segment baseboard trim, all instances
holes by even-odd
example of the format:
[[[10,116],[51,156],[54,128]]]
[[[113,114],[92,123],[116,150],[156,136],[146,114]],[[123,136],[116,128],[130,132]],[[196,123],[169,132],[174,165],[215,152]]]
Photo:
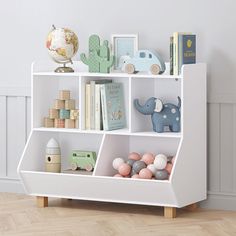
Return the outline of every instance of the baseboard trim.
[[[4,178],[6,179],[0,179],[0,192],[4,192],[19,193],[25,193],[22,183],[21,184],[20,180],[16,179],[10,179]]]
[[[206,201],[201,202],[200,206],[203,208],[212,209],[223,210],[236,211],[236,195],[234,194],[228,193],[208,193],[208,197]]]

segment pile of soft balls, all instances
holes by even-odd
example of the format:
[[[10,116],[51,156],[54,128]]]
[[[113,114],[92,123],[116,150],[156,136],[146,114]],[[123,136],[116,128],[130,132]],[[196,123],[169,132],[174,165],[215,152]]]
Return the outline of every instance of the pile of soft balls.
[[[155,155],[151,153],[145,153],[142,157],[139,153],[133,152],[128,155],[128,160],[126,161],[122,158],[118,158],[114,159],[112,164],[114,169],[118,171],[119,172],[113,176],[116,177],[127,177],[145,179],[147,179],[168,180],[171,173],[172,169],[175,159],[175,157],[171,156],[167,157],[166,155],[162,154]]]

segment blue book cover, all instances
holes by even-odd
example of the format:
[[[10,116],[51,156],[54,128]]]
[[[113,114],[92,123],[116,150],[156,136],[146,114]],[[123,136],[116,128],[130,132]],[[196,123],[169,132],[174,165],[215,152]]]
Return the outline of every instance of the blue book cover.
[[[120,129],[125,127],[125,116],[124,99],[123,84],[121,83],[110,83],[106,84],[102,84],[101,87],[101,94],[102,110],[103,126],[104,130],[111,130]]]
[[[180,75],[181,71],[182,65],[187,64],[195,64],[196,62],[196,35],[179,35],[179,73]]]

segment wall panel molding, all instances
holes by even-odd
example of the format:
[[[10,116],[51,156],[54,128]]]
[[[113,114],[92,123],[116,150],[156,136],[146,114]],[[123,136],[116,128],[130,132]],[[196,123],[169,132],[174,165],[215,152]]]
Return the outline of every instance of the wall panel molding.
[[[22,152],[28,135],[30,131],[30,88],[26,87],[0,87],[0,150],[0,191],[13,192],[24,192],[23,188],[19,180],[16,169]]]

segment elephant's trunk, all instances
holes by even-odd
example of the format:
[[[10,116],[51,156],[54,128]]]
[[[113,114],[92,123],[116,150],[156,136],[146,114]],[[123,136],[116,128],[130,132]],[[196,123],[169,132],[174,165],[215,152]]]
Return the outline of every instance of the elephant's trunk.
[[[145,115],[148,115],[146,110],[145,107],[146,106],[141,106],[138,99],[134,99],[134,105],[137,110],[141,113]]]

